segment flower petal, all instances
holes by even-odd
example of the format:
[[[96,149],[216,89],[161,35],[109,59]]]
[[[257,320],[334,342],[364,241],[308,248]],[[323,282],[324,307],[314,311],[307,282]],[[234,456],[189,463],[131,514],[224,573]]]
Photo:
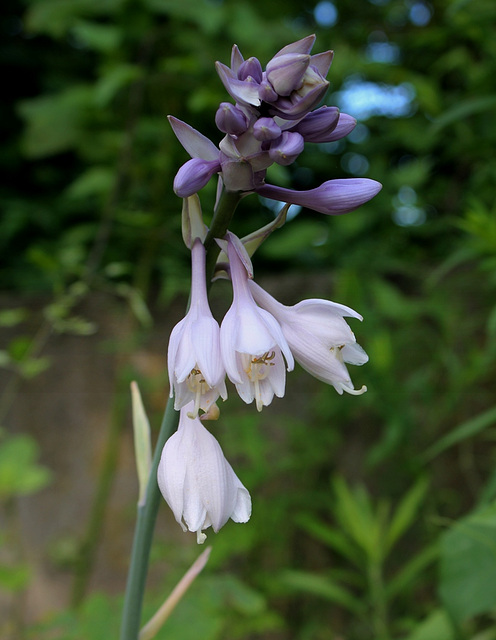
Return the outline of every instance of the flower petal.
[[[285,54],[294,53],[299,53],[308,54],[310,53],[316,39],[316,35],[312,34],[298,41],[292,43],[284,47],[277,53],[273,57],[275,58]]]
[[[225,88],[231,97],[239,103],[255,106],[259,106],[261,102],[258,94],[259,86],[257,82],[243,81],[238,79],[229,67],[217,61],[216,66],[217,72]]]
[[[219,150],[211,140],[186,123],[174,117],[169,115],[168,118],[174,132],[179,141],[192,158],[201,158],[202,160],[211,161],[218,160],[219,156]]]

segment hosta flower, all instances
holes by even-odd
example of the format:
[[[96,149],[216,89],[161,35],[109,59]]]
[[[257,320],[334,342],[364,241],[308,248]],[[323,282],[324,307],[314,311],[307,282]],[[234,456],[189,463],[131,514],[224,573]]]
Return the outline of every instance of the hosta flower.
[[[216,533],[230,518],[235,522],[247,522],[251,514],[251,499],[249,493],[238,478],[224,455],[218,442],[203,425],[199,418],[191,418],[193,402],[181,409],[178,430],[167,441],[162,452],[157,474],[158,485],[163,496],[172,510],[176,520],[185,531],[196,532],[198,544],[204,542],[206,535],[201,532],[211,526]]]
[[[199,409],[207,411],[220,395],[224,400],[227,396],[225,381],[225,371],[220,354],[219,325],[212,315],[208,303],[205,275],[205,248],[198,238],[191,248],[192,264],[192,278],[190,307],[184,319],[175,326],[170,337],[168,353],[168,368],[171,387],[170,397],[175,393],[175,410],[179,409],[193,400],[193,415],[197,416]]]
[[[239,395],[247,404],[255,400],[258,411],[271,403],[273,396],[282,397],[285,391],[285,369],[283,355],[289,372],[294,366],[294,360],[287,342],[276,319],[267,311],[257,306],[248,285],[248,275],[246,266],[249,262],[240,241],[231,234],[228,234],[227,252],[233,289],[233,302],[221,325],[221,352],[228,377],[235,385]]]
[[[354,389],[345,363],[361,365],[368,361],[368,356],[358,344],[344,317],[352,317],[362,320],[360,315],[346,306],[325,300],[317,299],[304,300],[292,307],[282,305],[255,282],[250,281],[249,286],[254,298],[258,304],[271,313],[277,320],[297,362],[307,371],[318,379],[332,385],[340,395],[344,392],[357,395],[367,391],[365,386],[358,390]]]

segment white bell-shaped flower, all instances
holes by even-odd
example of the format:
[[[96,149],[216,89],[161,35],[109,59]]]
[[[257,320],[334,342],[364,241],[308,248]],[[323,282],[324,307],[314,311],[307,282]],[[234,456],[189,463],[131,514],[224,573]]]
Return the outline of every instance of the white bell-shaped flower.
[[[261,411],[262,407],[270,404],[274,396],[283,397],[285,390],[285,368],[283,354],[286,361],[288,372],[294,368],[294,360],[287,342],[276,319],[267,311],[257,306],[248,285],[247,265],[250,261],[240,241],[232,234],[228,234],[227,250],[229,261],[230,274],[233,287],[233,303],[222,321],[220,335],[221,353],[228,377],[235,385],[239,395],[247,404],[256,401],[257,410]]]
[[[343,317],[352,317],[362,320],[361,316],[349,307],[323,299],[311,299],[305,300],[291,307],[283,305],[276,300],[255,282],[250,281],[249,286],[254,298],[258,304],[271,313],[277,320],[297,362],[314,377],[333,386],[339,394],[346,392],[355,395],[363,394],[367,387],[355,390],[345,363],[361,365],[368,361],[368,356],[356,342],[355,336]]]
[[[230,518],[235,522],[243,523],[248,521],[251,515],[251,499],[248,491],[241,482],[226,459],[217,440],[203,425],[198,417],[190,418],[194,403],[192,402],[181,409],[178,430],[169,438],[164,447],[158,469],[157,476],[158,484],[163,496],[172,510],[177,521],[185,531],[189,530],[197,533],[198,544],[204,542],[206,535],[201,532],[211,526],[216,533]]]
[[[191,247],[192,267],[191,300],[189,309],[185,317],[174,328],[170,337],[168,353],[168,368],[171,387],[170,396],[175,393],[175,409],[178,410],[193,399],[192,415],[197,416],[200,408],[205,411],[221,396],[225,400],[227,396],[225,381],[225,371],[220,352],[219,325],[212,315],[208,302],[205,274],[205,248],[198,238]]]

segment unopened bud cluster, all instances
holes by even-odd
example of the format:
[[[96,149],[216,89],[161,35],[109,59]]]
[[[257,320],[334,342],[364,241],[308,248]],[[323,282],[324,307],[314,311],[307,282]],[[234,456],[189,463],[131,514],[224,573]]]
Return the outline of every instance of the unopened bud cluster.
[[[170,115],[169,120],[179,140],[192,158],[181,167],[174,180],[174,190],[179,197],[187,197],[199,191],[215,174],[219,174],[227,191],[244,193],[255,192],[267,198],[301,205],[326,214],[341,214],[356,208],[373,197],[382,188],[378,182],[368,179],[329,180],[319,187],[308,191],[285,190],[265,182],[267,169],[274,163],[284,166],[291,165],[303,151],[305,143],[320,143],[336,141],[348,135],[356,124],[355,119],[333,107],[317,107],[327,91],[329,84],[326,78],[333,56],[333,51],[310,55],[316,37],[312,35],[284,47],[267,63],[265,71],[257,58],[244,59],[237,46],[233,47],[230,67],[218,62],[217,71],[228,93],[235,103],[221,102],[214,119],[218,128],[225,136],[217,146],[203,135],[182,121]]]

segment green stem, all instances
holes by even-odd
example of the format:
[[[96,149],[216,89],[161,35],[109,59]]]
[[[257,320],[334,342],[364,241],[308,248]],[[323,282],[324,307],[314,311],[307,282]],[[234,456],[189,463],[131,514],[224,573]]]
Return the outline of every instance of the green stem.
[[[207,251],[206,264],[207,283],[209,284],[213,275],[217,258],[221,250],[215,242],[214,238],[224,238],[236,208],[242,197],[241,192],[230,192],[224,190],[220,198],[212,219],[209,231],[206,237],[204,244]]]
[[[390,636],[388,624],[388,611],[387,600],[383,578],[381,565],[379,561],[371,560],[368,570],[369,585],[373,611],[373,625],[377,640],[390,640]]]
[[[157,513],[160,501],[160,493],[156,479],[158,467],[163,447],[167,439],[177,427],[179,413],[174,410],[174,402],[171,398],[167,404],[157,442],[148,484],[145,504],[137,508],[137,519],[129,570],[123,611],[121,633],[120,640],[138,640],[141,623],[141,614],[151,546]]]

